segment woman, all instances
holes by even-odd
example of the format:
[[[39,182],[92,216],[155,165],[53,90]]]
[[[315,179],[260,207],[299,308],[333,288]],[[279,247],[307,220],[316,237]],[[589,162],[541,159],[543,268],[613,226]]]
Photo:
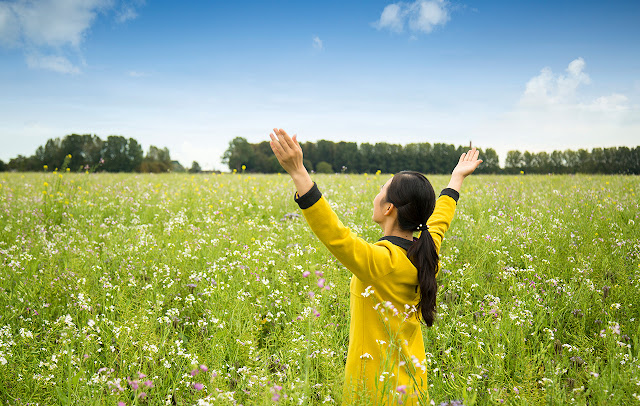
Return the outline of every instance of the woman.
[[[310,177],[303,164],[303,153],[295,135],[291,139],[283,129],[274,129],[270,145],[277,159],[293,180],[297,191],[295,198],[312,230],[338,260],[353,274],[350,286],[350,329],[343,395],[343,404],[351,404],[358,399],[371,404],[428,404],[426,360],[420,324],[420,318],[429,326],[433,325],[437,290],[438,253],[444,234],[451,222],[464,178],[473,172],[482,161],[478,159],[478,151],[474,149],[462,154],[449,183],[436,201],[432,186],[424,176],[416,172],[401,172],[388,180],[374,199],[373,220],[381,226],[385,236],[374,244],[368,243],[354,234],[341,223]],[[421,233],[417,239],[413,237],[415,232]]]

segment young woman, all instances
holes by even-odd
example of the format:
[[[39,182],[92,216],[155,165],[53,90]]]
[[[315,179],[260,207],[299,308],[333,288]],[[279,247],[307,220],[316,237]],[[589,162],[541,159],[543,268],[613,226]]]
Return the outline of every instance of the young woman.
[[[463,180],[474,171],[481,162],[475,149],[462,154],[449,183],[437,200],[430,182],[419,172],[399,172],[385,183],[373,201],[373,220],[381,226],[384,236],[373,244],[360,239],[341,223],[309,175],[303,164],[303,153],[295,135],[291,139],[283,129],[275,129],[271,136],[271,147],[277,159],[293,180],[297,191],[295,198],[312,230],[335,257],[353,274],[350,286],[350,329],[343,395],[343,404],[348,405],[358,400],[368,404],[428,404],[426,361],[420,319],[429,326],[433,325],[436,302],[438,262],[438,254],[443,237],[452,220]]]

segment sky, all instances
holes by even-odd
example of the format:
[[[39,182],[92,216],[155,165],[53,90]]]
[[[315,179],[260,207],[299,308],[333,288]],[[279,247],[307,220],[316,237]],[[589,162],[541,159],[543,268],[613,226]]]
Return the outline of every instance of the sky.
[[[150,145],[169,148],[172,157],[188,167],[195,160],[205,169],[227,170],[220,158],[234,137],[243,137],[253,143],[267,140],[274,126],[297,134],[300,142],[321,140],[400,143],[427,142],[495,148],[503,165],[507,150],[536,151],[640,145],[640,1],[560,1],[424,0],[400,2],[372,0],[278,1],[253,1],[35,0],[0,0],[0,159],[6,162],[20,154],[28,156],[49,139],[72,134],[120,135],[137,139],[146,151]]]

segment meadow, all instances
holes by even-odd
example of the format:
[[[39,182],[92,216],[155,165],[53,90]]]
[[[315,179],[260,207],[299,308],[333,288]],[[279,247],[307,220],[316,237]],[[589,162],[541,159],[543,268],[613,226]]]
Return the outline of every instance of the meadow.
[[[348,338],[349,274],[311,233],[293,199],[293,185],[287,176],[243,174],[101,174],[48,171],[37,173],[0,173],[0,405],[301,405],[340,404]],[[424,330],[431,403],[437,405],[456,400],[466,405],[640,404],[640,178],[636,176],[536,175],[493,176],[473,175],[465,181],[455,218],[442,246],[436,324]],[[372,200],[389,175],[377,174],[351,175],[337,174],[312,176],[343,222],[369,242],[381,237],[379,227],[371,221]],[[436,191],[446,186],[448,176],[429,176]]]

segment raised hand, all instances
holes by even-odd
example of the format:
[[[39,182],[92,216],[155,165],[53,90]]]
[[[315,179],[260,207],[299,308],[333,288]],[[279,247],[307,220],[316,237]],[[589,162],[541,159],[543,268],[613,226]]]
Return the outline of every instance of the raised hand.
[[[291,137],[282,129],[274,128],[273,133],[270,134],[271,140],[270,145],[276,157],[283,168],[291,175],[304,171],[306,172],[303,162],[303,152],[297,140],[297,135]]]
[[[291,177],[295,185],[299,196],[303,196],[307,192],[313,187],[313,183],[303,163],[303,153],[300,145],[297,140],[297,135],[291,137],[282,129],[274,128],[273,133],[270,134],[271,141],[270,144],[271,148],[282,167]]]
[[[474,148],[466,153],[462,154],[456,167],[453,169],[450,181],[447,187],[455,190],[459,192],[463,183],[464,179],[474,171],[483,160],[478,159],[479,151]]]
[[[465,177],[471,174],[479,165],[484,160],[478,159],[479,151],[474,148],[466,153],[461,154],[459,161],[457,165],[452,172],[452,176],[457,175]]]

